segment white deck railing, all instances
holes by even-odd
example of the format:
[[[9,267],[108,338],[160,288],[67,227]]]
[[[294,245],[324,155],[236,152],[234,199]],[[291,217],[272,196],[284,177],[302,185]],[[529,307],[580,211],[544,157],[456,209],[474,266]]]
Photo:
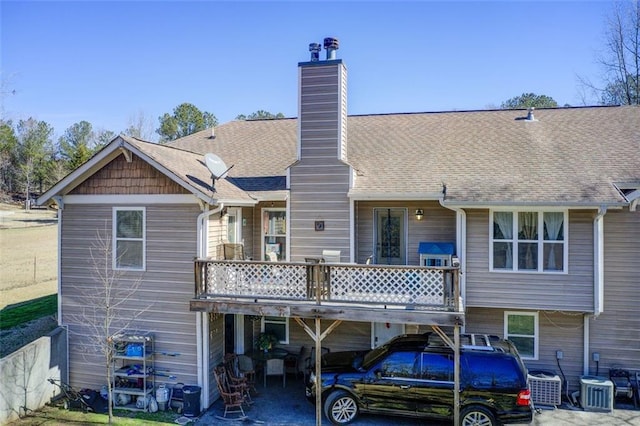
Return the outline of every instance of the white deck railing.
[[[459,310],[455,302],[459,297],[457,274],[458,268],[431,268],[415,266],[367,265],[345,264],[320,264],[272,262],[208,260],[195,260],[196,298],[210,298],[221,297],[307,301],[370,304],[412,305],[440,310]]]

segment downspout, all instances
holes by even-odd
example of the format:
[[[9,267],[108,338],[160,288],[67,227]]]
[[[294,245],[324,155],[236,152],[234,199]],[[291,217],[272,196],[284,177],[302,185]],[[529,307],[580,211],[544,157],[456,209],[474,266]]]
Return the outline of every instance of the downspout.
[[[62,196],[54,196],[52,198],[58,207],[57,214],[57,248],[58,252],[57,261],[57,294],[61,296],[62,274],[62,218],[64,207],[64,202]],[[62,297],[57,297],[57,310],[58,326],[65,327],[66,339],[66,366],[65,377],[61,377],[61,379],[65,379],[68,384],[69,382],[69,367],[70,363],[69,354],[70,354],[69,347],[69,330],[68,326],[63,326],[62,319]]]
[[[463,301],[466,301],[466,276],[465,272],[466,264],[466,213],[464,209],[451,206],[444,205],[444,198],[440,198],[439,201],[440,205],[445,208],[456,212],[456,250],[460,263],[459,278],[460,294]],[[466,302],[462,305],[465,306]]]
[[[603,312],[604,296],[604,216],[607,211],[607,206],[601,206],[594,220],[594,226],[593,230],[594,238],[594,317],[598,316]]]
[[[209,385],[208,380],[205,380],[205,366],[208,370],[208,323],[206,320],[206,313],[196,313],[197,361],[197,377],[198,383],[202,388],[201,399],[202,407],[209,407]],[[197,217],[197,258],[200,259],[205,257],[207,253],[207,242],[206,233],[208,229],[206,225],[208,218],[213,215],[220,212],[224,207],[224,203],[219,203],[217,208],[210,210],[203,210],[207,207],[202,203],[203,212]]]
[[[597,318],[603,311],[604,299],[604,217],[607,211],[607,206],[601,206],[598,210],[593,222],[594,256],[593,260],[594,266],[594,301],[593,318]],[[590,316],[585,313],[583,323],[583,373],[588,375],[590,359],[589,361],[590,342],[589,325]]]

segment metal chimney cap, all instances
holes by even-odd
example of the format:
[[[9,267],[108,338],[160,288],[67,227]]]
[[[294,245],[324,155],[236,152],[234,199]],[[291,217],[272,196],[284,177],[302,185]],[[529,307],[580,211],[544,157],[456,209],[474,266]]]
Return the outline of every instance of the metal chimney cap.
[[[339,42],[337,38],[329,37],[325,38],[324,39],[324,48],[327,49],[332,49],[337,50],[339,47]]]
[[[529,121],[537,121],[535,118],[534,113],[535,107],[529,107],[528,110],[528,112],[526,120]]]
[[[315,62],[319,61],[319,57],[321,49],[321,45],[318,43],[310,43],[309,46],[309,50],[311,53],[310,62]]]

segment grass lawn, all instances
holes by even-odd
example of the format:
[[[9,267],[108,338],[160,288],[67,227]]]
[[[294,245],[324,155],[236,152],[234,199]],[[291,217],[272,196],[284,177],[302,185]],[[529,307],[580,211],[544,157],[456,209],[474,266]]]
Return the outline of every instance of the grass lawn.
[[[6,330],[14,327],[28,321],[46,316],[55,314],[57,311],[57,294],[53,294],[10,306],[0,310],[0,330]]]
[[[21,419],[11,423],[11,425],[28,426],[75,424],[87,425],[92,424],[108,424],[108,414],[85,413],[80,410],[68,410],[53,406],[46,406],[41,409]],[[182,416],[172,411],[161,411],[154,413],[150,413],[119,410],[114,410],[114,420],[112,425],[121,426],[148,425],[176,425],[175,420]],[[194,423],[190,422],[187,425]]]

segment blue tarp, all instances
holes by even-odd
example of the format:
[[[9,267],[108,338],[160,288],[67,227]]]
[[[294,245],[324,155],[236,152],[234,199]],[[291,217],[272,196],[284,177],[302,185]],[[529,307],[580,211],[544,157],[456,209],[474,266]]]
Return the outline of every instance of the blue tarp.
[[[430,254],[447,255],[451,255],[455,254],[455,243],[433,242],[420,242],[418,249],[418,254]]]

